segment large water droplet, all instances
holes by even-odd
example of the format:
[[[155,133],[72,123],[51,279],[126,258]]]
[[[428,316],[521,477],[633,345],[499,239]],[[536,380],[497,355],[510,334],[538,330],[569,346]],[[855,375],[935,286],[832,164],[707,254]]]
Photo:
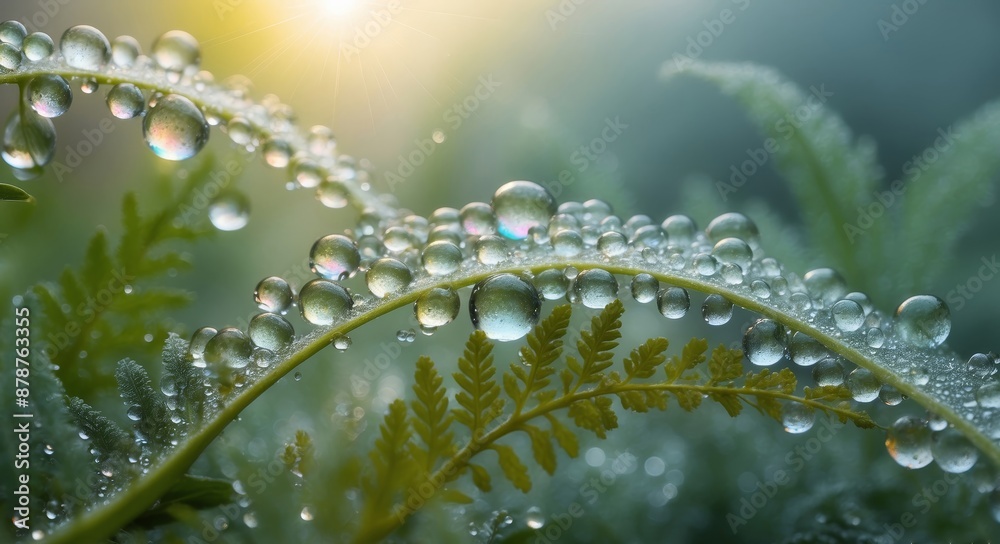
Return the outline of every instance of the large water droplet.
[[[136,60],[140,53],[141,47],[137,39],[131,36],[124,35],[114,39],[111,45],[111,56],[114,64],[121,67],[130,67]]]
[[[843,365],[837,360],[833,358],[825,358],[816,363],[813,369],[813,379],[820,387],[835,386],[839,386],[843,384],[845,379]]]
[[[541,304],[538,293],[532,285],[514,274],[505,273],[492,276],[476,284],[472,291],[469,301],[470,316],[474,326],[485,333],[487,337],[499,341],[513,341],[526,336],[538,322]]]
[[[870,370],[863,368],[857,368],[850,373],[845,380],[845,384],[850,391],[855,401],[863,403],[871,402],[877,399],[882,385]]]
[[[634,299],[638,302],[643,304],[651,302],[656,299],[659,289],[659,281],[650,274],[643,273],[635,276],[631,282],[631,292]]]
[[[67,65],[73,68],[88,70],[97,70],[107,62],[110,56],[110,44],[105,36],[96,28],[86,25],[77,25],[65,31],[60,40],[60,49]]]
[[[697,231],[696,223],[690,217],[683,215],[673,215],[666,218],[661,224],[661,229],[666,236],[668,245],[674,247],[687,247],[693,242]]]
[[[360,264],[360,254],[358,248],[351,239],[341,235],[329,235],[317,240],[313,245],[310,252],[310,267],[312,271],[322,277],[333,280],[342,280],[354,274]]]
[[[529,528],[536,530],[542,528],[545,524],[545,518],[540,508],[532,505],[526,512],[525,522]]]
[[[976,353],[971,356],[966,365],[966,370],[973,375],[982,378],[990,377],[996,370],[996,364],[992,356],[984,353]]]
[[[382,298],[401,291],[411,283],[413,279],[412,273],[406,265],[396,259],[388,258],[383,258],[373,262],[365,276],[367,286],[370,292],[377,297]]]
[[[72,103],[72,92],[68,83],[65,79],[57,75],[46,74],[33,78],[27,86],[27,96],[28,102],[33,110],[43,117],[54,118],[64,114],[70,107]]]
[[[926,421],[915,416],[909,415],[900,418],[888,429],[885,443],[887,450],[896,462],[904,467],[914,469],[921,468],[931,463],[933,459],[931,451],[932,434]]]
[[[200,358],[203,356],[205,348],[209,340],[215,336],[218,332],[215,328],[209,327],[202,327],[194,332],[191,339],[188,352],[194,358]]]
[[[739,213],[727,213],[717,217],[710,222],[706,229],[706,234],[712,243],[717,243],[726,238],[737,238],[747,243],[751,249],[757,249],[759,246],[759,232],[757,227],[754,222],[747,217]]]
[[[689,309],[690,305],[690,298],[688,293],[685,289],[678,287],[669,287],[660,291],[657,296],[657,306],[660,313],[665,317],[672,319],[679,319],[684,317]]]
[[[238,328],[225,328],[220,331],[207,342],[203,355],[206,362],[212,364],[223,364],[231,368],[242,368],[249,364],[253,347],[249,338]]]
[[[556,213],[556,201],[548,191],[539,185],[528,181],[512,181],[501,186],[495,193],[491,203],[496,219],[498,233],[508,238],[519,240],[527,237],[531,227],[546,225],[552,215]]]
[[[865,319],[864,311],[861,305],[854,301],[845,299],[837,302],[831,307],[831,313],[835,324],[842,332],[852,332],[857,330],[863,326]]]
[[[782,423],[785,431],[792,434],[801,434],[811,429],[814,424],[816,416],[815,412],[812,408],[796,402],[788,402],[782,406]]]
[[[130,119],[142,114],[145,108],[145,99],[141,90],[135,85],[128,83],[121,83],[114,86],[108,93],[106,98],[106,102],[110,112],[116,117],[120,119]]]
[[[22,47],[27,31],[24,25],[18,21],[14,20],[7,20],[0,23],[0,42],[7,43],[19,48]]]
[[[274,313],[265,312],[257,315],[249,322],[248,333],[254,345],[276,352],[291,344],[294,334],[294,328],[286,319]]]
[[[822,301],[826,304],[831,304],[843,298],[847,293],[847,288],[846,283],[842,276],[834,270],[829,268],[819,268],[807,272],[803,277],[803,281],[811,296]]]
[[[23,61],[23,55],[21,49],[9,43],[0,43],[0,71],[12,71],[18,69],[21,65]]]
[[[315,279],[303,286],[299,294],[299,304],[302,317],[311,324],[322,326],[329,325],[346,316],[353,306],[353,300],[348,291],[338,284],[324,279]]]
[[[534,285],[543,298],[547,300],[556,300],[565,297],[569,287],[570,281],[562,271],[557,269],[548,269],[538,274],[534,279]]]
[[[48,164],[54,155],[56,133],[52,121],[28,111],[25,116],[23,121],[20,113],[16,111],[9,117],[4,131],[2,159],[12,167],[24,170],[28,170]]]
[[[743,339],[743,349],[751,363],[761,366],[770,366],[780,361],[784,357],[787,336],[784,326],[770,319],[758,319],[746,332]]]
[[[973,467],[978,459],[978,449],[960,432],[952,428],[933,433],[931,443],[931,451],[935,461],[942,470],[951,473],[964,473]]]
[[[705,298],[702,308],[702,314],[705,321],[708,325],[719,326],[728,323],[732,316],[733,310],[733,303],[722,296],[717,294],[711,294]]]
[[[209,137],[209,126],[201,110],[187,98],[179,95],[169,95],[159,98],[149,110],[143,120],[143,131],[145,140],[154,153],[164,159],[177,161],[187,159],[197,154],[207,142]]]
[[[474,202],[468,204],[461,209],[460,214],[462,227],[469,235],[479,236],[493,234],[496,230],[496,218],[490,205],[480,202]]]
[[[1000,382],[992,381],[980,387],[975,394],[976,399],[980,406],[987,408],[1000,408]]]
[[[200,63],[200,50],[198,42],[193,36],[186,32],[178,30],[171,30],[158,37],[152,47],[150,55],[157,65],[168,71],[181,72],[188,68],[196,68]]]
[[[619,285],[614,275],[602,269],[590,269],[580,273],[574,283],[574,291],[583,305],[593,309],[601,309],[605,307],[617,298]]]
[[[789,355],[793,362],[801,366],[810,366],[829,356],[829,352],[821,343],[805,333],[798,331],[793,334],[788,346]]]
[[[479,238],[474,245],[474,253],[479,263],[487,265],[493,265],[501,263],[507,260],[510,255],[510,250],[505,239],[498,236],[488,235]]]
[[[255,300],[259,308],[265,311],[285,315],[292,304],[294,297],[292,289],[288,282],[281,277],[271,276],[261,280],[256,287],[254,294]]]
[[[210,220],[214,227],[222,231],[233,231],[240,230],[248,224],[249,218],[249,200],[243,193],[236,191],[227,191],[214,198],[209,205],[208,214]]]
[[[414,304],[414,315],[422,327],[433,328],[444,326],[456,318],[460,310],[460,297],[453,289],[435,287],[422,294]]]
[[[48,34],[41,32],[36,32],[27,36],[24,40],[22,46],[25,57],[31,61],[38,61],[49,57],[54,51],[54,43],[52,39]]]
[[[749,245],[741,239],[737,238],[724,238],[715,244],[712,251],[712,255],[719,261],[725,263],[731,263],[739,266],[741,270],[746,271],[752,262],[753,252]]]
[[[935,348],[945,341],[951,329],[950,312],[946,304],[940,299],[932,295],[918,295],[909,298],[899,306],[896,312],[896,324],[897,330],[902,339],[912,345],[925,348]]]
[[[423,251],[421,257],[423,268],[430,274],[434,276],[441,276],[450,274],[457,271],[462,261],[462,251],[455,245],[446,241],[436,241],[427,245]]]

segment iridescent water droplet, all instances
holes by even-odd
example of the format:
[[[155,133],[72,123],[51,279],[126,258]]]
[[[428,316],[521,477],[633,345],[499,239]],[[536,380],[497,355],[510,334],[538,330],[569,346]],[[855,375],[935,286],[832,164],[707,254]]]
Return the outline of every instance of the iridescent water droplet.
[[[932,295],[918,295],[909,298],[899,306],[896,312],[896,329],[903,340],[914,346],[926,348],[933,348],[938,346],[946,340],[951,329],[950,312],[946,304],[940,299]]]
[[[816,416],[815,412],[812,408],[796,402],[788,402],[782,406],[782,423],[785,431],[791,434],[800,434],[809,430],[813,427]]]
[[[209,205],[208,212],[209,219],[215,228],[222,231],[235,231],[243,228],[249,223],[249,200],[242,192],[234,191],[227,191],[213,198]]]
[[[209,126],[201,110],[187,98],[179,95],[168,95],[158,99],[143,118],[143,132],[146,143],[155,154],[164,159],[177,161],[187,159],[197,154],[207,143],[209,136]]]
[[[850,391],[855,401],[863,403],[871,402],[878,398],[881,387],[881,384],[872,372],[865,368],[857,368],[850,373],[845,380],[845,384]]]
[[[66,64],[73,68],[95,71],[102,67],[109,60],[111,47],[106,37],[96,28],[86,25],[79,25],[70,28],[63,33],[60,42],[60,50],[65,60]]]
[[[351,239],[341,235],[329,235],[317,240],[313,245],[310,251],[310,267],[313,272],[324,278],[340,281],[354,274],[361,262],[358,247]]]
[[[284,318],[277,314],[267,312],[256,315],[249,323],[248,334],[252,342],[257,346],[275,352],[279,351],[291,344],[294,334],[293,326]]]
[[[659,289],[659,281],[650,274],[642,273],[633,277],[631,283],[631,292],[633,297],[637,302],[645,304],[653,301],[657,296]]]
[[[189,68],[197,68],[201,58],[199,45],[196,39],[189,33],[178,30],[171,30],[159,36],[153,44],[150,55],[159,67],[169,71],[182,72]]]
[[[43,117],[54,118],[63,114],[71,107],[73,96],[68,82],[60,76],[51,74],[45,74],[34,78],[27,84],[27,100],[33,110]]]
[[[900,418],[888,429],[885,444],[889,453],[897,463],[904,467],[912,469],[922,468],[933,461],[931,450],[932,434],[925,420],[912,415],[908,415]]]
[[[54,51],[54,42],[50,36],[43,32],[34,32],[25,38],[22,45],[23,53],[28,60],[33,62],[42,60],[49,57]]]
[[[469,235],[479,236],[491,234],[496,232],[497,223],[491,206],[481,202],[474,202],[468,204],[461,209],[460,214],[462,227]]]
[[[259,282],[254,291],[254,298],[259,308],[267,312],[277,313],[282,315],[286,314],[294,300],[294,295],[291,287],[289,283],[281,277],[271,276],[263,279]]]
[[[751,363],[760,366],[770,366],[780,361],[784,356],[787,336],[784,326],[770,319],[758,319],[746,332],[743,338],[743,346],[745,354]]]
[[[580,273],[573,284],[574,290],[583,306],[594,309],[602,309],[616,299],[619,286],[614,275],[602,269],[589,269]]]
[[[690,298],[688,293],[685,289],[678,287],[669,287],[660,291],[657,296],[657,306],[660,313],[665,317],[671,319],[679,319],[684,317],[689,309],[690,305]]]
[[[130,83],[121,83],[114,86],[108,93],[106,98],[106,102],[110,112],[117,118],[122,119],[130,119],[138,116],[142,114],[145,108],[145,99],[141,90],[136,86]]]
[[[474,326],[485,333],[488,338],[503,342],[517,340],[527,335],[538,322],[541,304],[538,293],[532,285],[514,274],[505,273],[491,276],[475,285],[469,298],[469,307],[471,319]]]
[[[723,325],[729,322],[732,316],[733,310],[733,303],[722,296],[717,294],[711,294],[706,297],[702,307],[702,314],[704,319],[707,324],[715,326]]]
[[[433,276],[441,276],[450,274],[457,271],[462,262],[462,253],[460,249],[452,243],[444,241],[437,241],[429,244],[425,247],[421,255],[421,260],[424,270],[429,274]]]
[[[497,233],[508,238],[518,240],[525,239],[528,235],[529,230],[533,227],[547,224],[551,216],[556,213],[556,203],[554,198],[546,189],[539,185],[528,181],[512,181],[501,186],[495,193],[491,202],[492,208],[496,218]]]
[[[534,284],[539,294],[547,300],[557,300],[565,297],[568,289],[570,285],[570,281],[561,270],[555,269],[548,269],[535,276],[534,280]]]
[[[414,314],[419,324],[423,327],[436,328],[448,324],[456,318],[460,310],[460,298],[457,292],[450,288],[435,287],[423,293],[414,303]]]
[[[406,265],[396,259],[388,258],[383,258],[373,262],[365,276],[366,284],[370,292],[378,298],[382,298],[401,291],[411,283],[413,279],[412,273]]]
[[[50,162],[54,154],[56,133],[52,121],[28,111],[25,116],[23,123],[20,112],[15,111],[8,119],[4,129],[2,158],[6,163],[15,168],[23,170],[29,170],[46,165]]]
[[[348,291],[338,284],[324,279],[317,279],[309,282],[303,286],[299,294],[299,304],[302,317],[311,324],[322,326],[332,324],[337,320],[347,316],[353,306],[354,302]]]
[[[825,358],[816,363],[813,369],[813,379],[820,387],[837,386],[843,385],[845,378],[843,365],[837,360],[833,358]]]
[[[935,461],[943,471],[951,473],[963,473],[971,469],[978,459],[979,451],[961,432],[953,428],[932,433],[931,452]]]
[[[865,319],[864,311],[859,303],[846,299],[835,302],[831,309],[831,313],[835,324],[842,332],[852,332],[858,330],[863,326]]]
[[[253,348],[250,339],[239,329],[230,327],[221,330],[206,343],[203,357],[208,364],[221,364],[233,368],[243,368],[249,364]]]

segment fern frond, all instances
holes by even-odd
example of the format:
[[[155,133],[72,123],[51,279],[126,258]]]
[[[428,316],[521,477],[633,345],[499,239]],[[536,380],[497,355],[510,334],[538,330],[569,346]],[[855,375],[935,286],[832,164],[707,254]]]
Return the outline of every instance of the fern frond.
[[[115,375],[118,382],[121,396],[129,408],[129,418],[135,421],[135,429],[140,437],[162,448],[166,448],[169,444],[173,426],[169,420],[167,408],[161,397],[153,388],[148,374],[144,368],[132,360],[126,359],[119,362]]]
[[[442,378],[438,373],[432,361],[426,357],[421,357],[416,364],[415,382],[413,388],[416,398],[411,403],[412,414],[411,426],[422,441],[425,449],[415,449],[417,464],[429,473],[434,469],[439,459],[452,453],[454,437],[449,428],[453,417],[448,408],[449,404]]]
[[[473,435],[477,436],[485,432],[490,424],[499,416],[504,405],[504,400],[499,398],[500,388],[493,378],[496,372],[491,354],[493,345],[482,331],[477,331],[468,339],[463,357],[458,360],[459,372],[452,375],[463,391],[456,396],[456,400],[463,409],[452,409],[456,421],[468,427]]]

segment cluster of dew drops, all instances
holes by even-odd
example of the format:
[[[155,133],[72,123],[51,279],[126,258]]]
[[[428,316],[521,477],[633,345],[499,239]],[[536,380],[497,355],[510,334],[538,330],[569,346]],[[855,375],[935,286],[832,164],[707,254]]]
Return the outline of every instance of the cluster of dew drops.
[[[866,294],[848,291],[842,278],[832,269],[816,269],[799,278],[762,254],[756,225],[743,215],[732,213],[716,217],[702,233],[688,216],[673,215],[658,223],[643,214],[623,220],[602,200],[558,204],[547,190],[529,181],[514,181],[500,187],[490,203],[476,202],[459,209],[441,208],[426,216],[364,212],[355,230],[319,238],[310,249],[310,265],[317,278],[296,289],[281,277],[263,278],[254,292],[260,310],[246,329],[203,327],[194,333],[188,350],[198,366],[218,365],[246,373],[237,386],[269,366],[296,338],[286,313],[296,306],[306,322],[319,327],[331,326],[419,282],[435,283],[413,303],[414,316],[426,335],[458,318],[461,307],[460,294],[445,281],[454,274],[483,273],[467,299],[472,324],[496,342],[523,338],[539,320],[542,301],[562,299],[599,309],[619,297],[619,277],[601,268],[552,267],[538,272],[532,263],[552,263],[553,258],[660,269],[710,283],[717,282],[808,317],[809,323],[828,324],[835,335],[874,351],[904,346],[926,357],[945,341],[951,326],[947,306],[938,298],[923,294],[903,301],[892,320],[875,309]],[[118,119],[142,118],[143,139],[158,157],[178,161],[195,156],[208,142],[210,126],[219,124],[235,144],[253,152],[260,147],[267,165],[290,170],[289,188],[312,188],[324,205],[337,209],[348,205],[348,183],[368,191],[367,174],[351,157],[337,154],[332,130],[318,125],[298,137],[291,110],[274,97],[251,103],[246,79],[232,78],[221,88],[228,111],[247,111],[227,120],[179,94],[145,91],[133,83],[117,83],[106,93],[107,108]],[[45,32],[30,33],[17,21],[0,22],[0,74],[47,63],[106,75],[122,69],[154,74],[166,85],[186,85],[198,92],[213,84],[213,75],[199,70],[201,56],[198,41],[183,31],[170,31],[157,38],[148,57],[134,38],[125,35],[110,41],[98,30],[85,24],[67,29],[57,46]],[[786,358],[798,365],[810,368],[818,386],[847,386],[856,402],[898,405],[904,397],[864,368],[853,368],[805,333],[789,331],[777,322],[763,317],[750,326],[742,338],[746,356],[754,365],[771,366]],[[74,97],[68,80],[56,73],[34,76],[21,90],[30,111],[14,110],[4,126],[2,157],[21,177],[31,177],[54,158],[55,130],[51,120],[69,110]],[[976,463],[979,451],[943,419],[930,413],[926,418],[903,416],[888,429],[886,449],[904,467],[919,468],[935,462],[948,473],[968,472]],[[685,287],[661,285],[653,276],[643,273],[630,278],[629,292],[638,303],[654,303],[667,319],[682,319],[690,309],[692,299]],[[977,353],[960,370],[983,382],[963,405],[979,408],[985,418],[1000,407],[997,356]],[[217,228],[234,231],[247,223],[247,204],[239,196],[214,201],[208,215]],[[704,322],[717,326],[729,323],[735,305],[719,294],[706,296],[701,309]],[[790,402],[783,417],[786,431],[799,434],[812,428],[815,412]],[[1000,489],[991,470],[977,487],[990,495],[994,516],[1000,521]],[[98,91],[97,77],[81,77],[78,86],[86,95]],[[492,268],[525,266],[520,273],[487,274]],[[351,339],[342,335],[332,341],[338,350],[348,350]],[[918,386],[930,380],[919,367],[912,372]],[[363,289],[352,290],[347,283],[363,276]],[[399,332],[398,339],[412,342],[413,333]]]
[[[108,111],[118,119],[141,119],[143,139],[157,157],[177,162],[195,156],[208,143],[211,126],[218,126],[238,148],[260,153],[268,166],[288,171],[287,189],[313,189],[320,203],[336,209],[348,205],[351,187],[370,190],[365,161],[358,165],[352,157],[338,153],[332,129],[318,124],[301,134],[294,122],[294,111],[272,94],[257,102],[249,98],[251,81],[236,75],[218,84],[211,73],[200,69],[201,51],[195,37],[177,29],[162,34],[154,42],[148,55],[143,54],[139,42],[131,36],[120,36],[110,41],[100,30],[83,24],[67,29],[57,43],[45,32],[28,33],[20,22],[11,20],[0,23],[0,74],[37,69],[41,73],[21,85],[22,101],[30,108],[15,108],[4,124],[1,156],[21,180],[36,177],[55,158],[56,132],[52,119],[67,113],[73,102],[72,82],[54,72],[71,71],[83,94],[97,93],[100,77],[136,81],[112,84],[105,95]],[[230,189],[214,198],[208,210],[213,225],[220,230],[238,230],[248,223],[249,206],[244,195]],[[188,96],[197,96],[201,104],[195,104]],[[170,92],[163,89],[181,89],[185,92]]]

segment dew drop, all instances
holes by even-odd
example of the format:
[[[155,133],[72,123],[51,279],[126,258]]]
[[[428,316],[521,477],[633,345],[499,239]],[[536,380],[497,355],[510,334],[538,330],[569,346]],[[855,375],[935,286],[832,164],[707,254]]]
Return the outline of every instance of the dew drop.
[[[106,98],[106,102],[110,112],[117,118],[122,119],[130,119],[141,115],[145,108],[145,99],[141,90],[136,86],[130,83],[121,83],[114,86],[108,93]]]
[[[70,108],[73,96],[68,82],[59,75],[46,74],[34,78],[27,84],[27,99],[32,109],[42,117],[53,118],[63,115]]]
[[[628,242],[624,235],[616,231],[612,231],[602,234],[597,241],[597,249],[606,257],[615,257],[624,254],[628,248]]]
[[[34,32],[26,37],[23,42],[22,47],[25,57],[30,61],[39,61],[49,57],[54,51],[54,43],[52,39],[48,34],[41,32]]]
[[[6,163],[15,168],[23,170],[29,170],[46,165],[50,162],[54,154],[56,133],[52,121],[47,118],[41,117],[31,112],[26,112],[23,123],[20,112],[15,111],[9,118],[4,130],[2,158]]]
[[[782,412],[782,423],[785,431],[791,434],[800,434],[809,430],[813,427],[816,416],[815,411],[811,408],[796,402],[789,402],[783,405]]]
[[[858,330],[863,326],[865,319],[864,311],[861,305],[854,301],[845,299],[837,302],[831,307],[831,312],[834,322],[838,329],[844,332],[852,332]]]
[[[943,471],[951,473],[964,473],[973,467],[978,459],[979,452],[962,433],[952,428],[933,433],[931,441],[931,452],[935,461]]]
[[[986,378],[991,376],[996,370],[996,365],[993,358],[989,354],[977,353],[970,357],[966,365],[966,370],[971,374],[980,378]]]
[[[935,348],[945,341],[951,329],[950,312],[946,304],[940,299],[932,295],[918,295],[909,298],[900,305],[896,312],[896,325],[898,332],[902,339],[913,346],[927,348]]]
[[[931,451],[932,435],[926,421],[915,416],[909,415],[900,418],[888,429],[885,444],[889,453],[897,463],[906,468],[915,469],[921,468],[931,463],[933,459]]]
[[[535,530],[540,529],[545,525],[545,518],[540,508],[536,506],[529,507],[526,512],[525,522],[528,527]]]
[[[719,262],[713,255],[705,253],[699,253],[694,256],[693,261],[693,265],[697,273],[703,276],[711,276],[718,272],[719,268]]]
[[[584,248],[584,242],[580,234],[574,230],[560,230],[551,237],[551,242],[555,255],[561,257],[572,257],[580,254]]]
[[[223,231],[235,231],[243,228],[249,223],[249,200],[242,192],[234,191],[228,191],[215,197],[211,202],[208,209],[208,215],[211,222],[216,229]]]
[[[423,327],[436,328],[448,324],[456,318],[460,310],[460,297],[454,289],[436,287],[425,292],[414,302],[414,314],[419,324]]]
[[[980,406],[984,408],[1000,408],[1000,382],[996,381],[992,381],[982,386],[976,391],[975,397]]]
[[[7,20],[0,23],[0,42],[10,44],[18,48],[22,47],[27,31],[24,25],[18,21],[14,20]]]
[[[845,384],[851,393],[855,401],[863,403],[871,402],[878,398],[881,387],[881,383],[868,369],[862,368],[857,368],[850,373],[845,380]]]
[[[352,308],[354,303],[352,298],[346,289],[334,282],[323,279],[315,279],[304,285],[299,294],[299,305],[302,316],[305,320],[314,325],[323,326],[332,324],[338,319],[345,317]]]
[[[230,327],[221,330],[207,342],[204,352],[204,360],[210,364],[222,364],[231,368],[242,368],[249,364],[253,347],[249,338],[239,329]]]
[[[152,47],[150,55],[159,67],[169,71],[182,72],[189,68],[197,68],[201,58],[199,44],[193,36],[186,32],[178,30],[171,30],[158,37]]]
[[[879,397],[882,402],[888,406],[895,406],[900,404],[905,398],[903,394],[896,388],[890,385],[883,385],[880,390]]]
[[[433,276],[441,276],[450,274],[457,271],[462,262],[462,253],[460,249],[452,243],[445,241],[435,241],[426,246],[421,255],[421,259],[424,270],[429,274]]]
[[[646,273],[642,273],[633,277],[631,283],[631,294],[636,301],[643,304],[651,302],[656,299],[659,289],[659,281],[651,275]]]
[[[360,253],[354,242],[345,236],[335,234],[326,236],[317,240],[313,245],[310,252],[310,267],[313,272],[324,278],[334,280],[342,280],[354,274],[360,264]]]
[[[142,410],[140,406],[136,405],[131,405],[127,410],[126,414],[128,418],[132,421],[140,421],[142,418]]]
[[[811,296],[816,299],[820,300],[829,305],[843,298],[847,293],[847,288],[846,283],[842,276],[835,270],[828,268],[819,268],[807,272],[803,277],[803,281]]]
[[[495,233],[497,225],[495,216],[490,205],[480,202],[474,202],[468,204],[461,209],[460,214],[462,228],[470,235],[479,236],[491,234]]]
[[[179,95],[168,95],[157,100],[144,117],[143,122],[143,133],[146,142],[155,154],[164,159],[177,161],[187,159],[197,154],[207,143],[209,136],[209,126],[201,110],[187,98]]]
[[[793,362],[801,366],[810,366],[829,356],[829,351],[818,341],[807,334],[800,331],[798,331],[793,334],[788,346],[789,355]]]
[[[413,275],[409,268],[401,262],[392,258],[383,258],[373,262],[365,276],[366,284],[370,292],[378,298],[382,298],[401,291],[413,281]]]
[[[665,317],[671,319],[679,319],[684,317],[689,309],[690,305],[690,298],[688,293],[685,289],[678,287],[669,287],[660,291],[657,296],[657,306],[660,313]]]
[[[80,80],[80,90],[85,94],[92,94],[96,92],[99,88],[99,84],[96,78],[90,77],[85,77]]]
[[[837,360],[833,358],[825,358],[816,363],[813,369],[813,379],[820,387],[835,386],[843,385],[845,378],[843,365]]]
[[[65,60],[66,64],[73,68],[95,71],[102,67],[109,60],[111,47],[106,37],[96,28],[86,25],[79,25],[70,28],[63,33],[60,42],[60,50]]]
[[[565,297],[570,284],[570,281],[562,271],[557,269],[548,269],[538,274],[534,279],[534,285],[540,295],[547,300],[557,300]]]
[[[741,239],[737,238],[723,238],[716,243],[712,250],[712,255],[719,261],[723,263],[731,263],[739,266],[741,270],[747,270],[752,262],[753,252],[749,245]]]
[[[294,334],[294,330],[291,324],[284,318],[277,314],[266,312],[257,315],[249,322],[248,334],[252,342],[257,346],[275,352],[279,351],[291,344]]]
[[[697,229],[696,223],[690,217],[683,215],[673,215],[666,218],[661,224],[661,229],[666,236],[668,245],[676,247],[688,247],[694,240]]]
[[[507,260],[510,256],[510,251],[508,247],[507,242],[504,238],[492,235],[487,235],[479,238],[474,245],[474,252],[479,263],[486,265],[493,265],[501,263]]]
[[[614,275],[602,269],[589,269],[580,273],[573,284],[574,291],[582,304],[586,307],[594,309],[602,309],[616,299],[619,286]]]
[[[759,366],[770,366],[780,361],[784,357],[787,337],[784,326],[770,319],[759,319],[748,329],[743,338],[743,348],[750,362]]]
[[[192,336],[189,346],[188,353],[194,358],[200,358],[203,356],[207,342],[216,335],[218,331],[214,328],[210,327],[202,327],[195,331]]]
[[[712,243],[717,243],[726,238],[737,238],[745,242],[751,248],[756,250],[759,246],[759,232],[755,223],[747,217],[739,213],[727,213],[717,217],[710,222],[706,229],[706,234]]]
[[[350,336],[344,335],[337,335],[333,340],[333,346],[339,351],[343,352],[349,349],[352,344],[352,340]]]
[[[527,238],[529,230],[533,227],[547,224],[551,216],[556,213],[556,202],[552,195],[543,187],[535,183],[527,181],[512,181],[501,186],[495,193],[491,202],[492,208],[496,218],[497,233],[511,239],[519,240]]]
[[[0,71],[12,71],[18,69],[21,65],[23,61],[23,52],[17,47],[8,43],[0,43]]]
[[[259,308],[267,312],[277,313],[282,315],[286,314],[293,302],[294,298],[292,289],[288,282],[280,277],[273,276],[262,279],[255,288],[254,295],[255,301]]]
[[[270,138],[264,143],[263,150],[263,155],[266,163],[270,166],[276,168],[284,168],[288,166],[291,156],[291,147],[285,140],[277,138]]]
[[[702,314],[704,319],[707,324],[715,326],[720,326],[729,322],[732,316],[733,310],[733,304],[722,296],[717,294],[711,294],[705,298],[702,308]]]
[[[111,58],[113,63],[120,67],[129,67],[133,65],[139,56],[141,48],[140,43],[132,36],[123,35],[114,39],[111,44]]]
[[[881,348],[885,340],[885,336],[882,330],[876,326],[867,331],[865,340],[869,347],[876,349]]]
[[[475,328],[484,332],[488,338],[503,342],[517,340],[527,335],[538,322],[541,304],[538,293],[532,285],[514,274],[505,273],[491,276],[475,285],[470,296],[469,303],[470,317]]]

